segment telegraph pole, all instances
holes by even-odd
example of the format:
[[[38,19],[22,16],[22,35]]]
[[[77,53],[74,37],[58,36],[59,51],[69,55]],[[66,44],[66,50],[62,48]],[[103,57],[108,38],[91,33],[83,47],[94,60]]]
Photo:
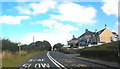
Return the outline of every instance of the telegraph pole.
[[[33,37],[33,44],[34,42],[34,35]]]
[[[34,35],[33,38],[33,45],[35,45],[34,42]]]

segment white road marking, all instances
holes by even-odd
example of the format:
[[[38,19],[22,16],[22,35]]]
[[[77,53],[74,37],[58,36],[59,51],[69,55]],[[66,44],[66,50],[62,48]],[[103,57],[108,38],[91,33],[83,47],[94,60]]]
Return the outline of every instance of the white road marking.
[[[35,64],[34,68],[35,67],[36,68],[40,68],[41,66],[39,63]]]
[[[46,59],[38,59],[38,61],[44,61]]]
[[[60,68],[60,66],[65,69],[68,69],[64,67],[66,66],[64,66],[53,58],[53,57],[50,56],[49,51],[47,53],[48,58],[54,63],[55,63],[55,66],[57,62],[57,66]]]
[[[32,65],[30,64],[26,64],[22,65],[22,67],[28,68]]]
[[[62,67],[64,68],[64,66],[57,61],[49,55],[51,59]]]
[[[41,65],[44,69],[46,67],[50,68],[50,67],[49,63],[41,63]]]
[[[34,61],[40,61],[41,62],[45,60],[46,59],[30,59],[29,62],[34,62],[32,61],[36,62]]]
[[[62,68],[66,69],[68,69],[64,67],[66,66],[64,66],[57,61],[52,57],[51,56],[49,53],[49,50],[47,53],[47,57],[49,58],[51,62],[55,64],[55,66],[59,68],[60,69],[64,69]],[[50,67],[49,63],[36,63],[34,66],[34,68],[42,68],[40,67],[44,68],[46,68],[44,67],[50,68]],[[45,60],[46,59],[30,59],[29,62],[40,61],[41,61],[41,62]],[[31,64],[27,63],[25,64],[23,64],[22,67],[27,68],[31,67]]]
[[[34,67],[37,68],[41,68],[42,67],[43,68],[48,67],[46,68],[50,68],[50,67],[49,63],[36,63]]]
[[[47,57],[59,68],[61,67],[55,63],[50,57],[47,51]]]
[[[31,62],[33,60],[31,59],[28,61]]]

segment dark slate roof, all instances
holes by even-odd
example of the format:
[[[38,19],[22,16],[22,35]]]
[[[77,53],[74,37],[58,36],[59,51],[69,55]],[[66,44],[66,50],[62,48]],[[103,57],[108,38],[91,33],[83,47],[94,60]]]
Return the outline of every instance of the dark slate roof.
[[[89,31],[86,32],[80,36],[77,38],[79,38],[85,35],[90,35],[95,34],[93,32]]]
[[[77,38],[73,38],[70,40],[79,40]]]
[[[116,34],[116,32],[111,32],[114,34]]]
[[[106,29],[103,29],[99,31],[96,33],[99,35]]]
[[[113,34],[118,36],[119,35],[115,32],[112,32]]]

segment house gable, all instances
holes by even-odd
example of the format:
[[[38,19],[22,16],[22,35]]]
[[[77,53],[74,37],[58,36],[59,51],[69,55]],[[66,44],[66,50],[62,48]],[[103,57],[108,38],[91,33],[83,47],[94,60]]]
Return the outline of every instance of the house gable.
[[[111,42],[112,38],[113,36],[114,38],[114,35],[110,30],[106,28],[100,35],[99,33],[100,42]]]

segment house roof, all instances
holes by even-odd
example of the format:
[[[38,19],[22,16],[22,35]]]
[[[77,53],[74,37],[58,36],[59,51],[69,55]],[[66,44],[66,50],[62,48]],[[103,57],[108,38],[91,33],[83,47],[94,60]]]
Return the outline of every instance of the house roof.
[[[91,35],[95,32],[87,31],[85,33],[78,37],[79,38],[85,35]]]
[[[99,31],[96,33],[99,35],[106,29],[103,29]]]
[[[105,28],[101,30],[96,33],[97,32],[92,32],[87,30],[85,33],[78,37],[78,39],[83,36],[86,35],[93,35],[91,34],[99,35],[107,28]],[[113,34],[118,36],[118,34],[116,32],[112,32]]]
[[[112,32],[113,34],[118,36],[119,35],[115,32]]]
[[[78,40],[78,38],[75,38],[73,34],[73,38],[70,40],[68,42],[72,40]]]
[[[70,40],[79,40],[77,38],[73,38]]]
[[[97,32],[97,33],[89,31],[86,31],[85,33],[78,37],[79,38],[85,35],[90,35],[94,34],[99,35],[106,29],[103,29]]]

